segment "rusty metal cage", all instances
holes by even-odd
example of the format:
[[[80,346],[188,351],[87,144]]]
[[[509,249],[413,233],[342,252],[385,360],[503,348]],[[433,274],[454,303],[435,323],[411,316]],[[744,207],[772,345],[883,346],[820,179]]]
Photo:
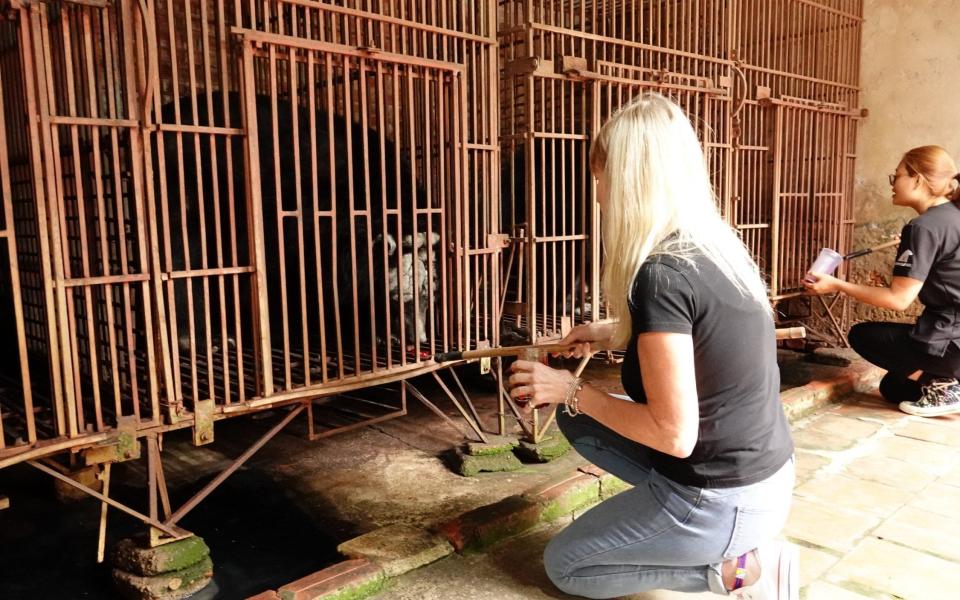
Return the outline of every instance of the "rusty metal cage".
[[[341,0],[68,0],[51,2],[11,2],[0,28],[0,87],[2,92],[0,301],[7,311],[0,464],[105,439],[121,427],[155,432],[294,401],[400,380],[440,368],[429,358],[438,351],[558,338],[571,325],[607,317],[598,282],[603,256],[587,161],[590,139],[613,110],[635,94],[655,89],[679,101],[701,136],[721,213],[738,229],[764,271],[784,320],[823,318],[836,335],[846,326],[844,305],[797,300],[799,276],[821,245],[848,250],[858,99],[861,0],[661,0],[501,0],[497,2]]]
[[[722,0],[691,2],[635,2],[607,1],[536,2],[514,0],[502,2],[501,55],[503,74],[501,90],[503,181],[503,230],[512,233],[513,246],[504,270],[504,331],[515,331],[534,342],[558,338],[572,325],[608,316],[598,287],[602,258],[598,219],[587,161],[590,141],[613,111],[634,96],[653,89],[675,99],[689,115],[702,141],[721,210],[727,212],[730,198],[730,161],[733,63],[724,57],[732,30],[730,3]]]
[[[0,465],[105,439],[121,428],[154,432],[371,385],[388,383],[436,370],[433,353],[499,344],[500,267],[496,16],[495,3],[290,0],[247,2],[228,0],[11,2],[0,35],[0,68],[6,144],[0,143],[3,256],[0,298],[11,311],[0,415]]]
[[[685,1],[571,0],[567,1],[501,0],[501,110],[503,230],[511,234],[512,248],[504,264],[504,332],[534,342],[558,338],[572,325],[607,316],[598,285],[602,256],[587,159],[590,138],[613,110],[643,90],[656,90],[678,101],[690,118],[702,140],[720,212],[739,232],[769,280],[771,300],[777,303],[800,296],[800,278],[821,246],[847,250],[852,226],[852,180],[858,105],[858,73],[862,6],[860,0],[707,0]],[[834,334],[845,327],[844,317],[835,307],[822,304]],[[796,320],[796,309],[781,306],[782,321]],[[838,341],[815,327],[817,337]],[[814,316],[808,300],[804,320]]]
[[[782,322],[802,320],[812,339],[836,345],[846,345],[845,332],[849,325],[848,302],[838,296],[831,300],[803,298],[800,280],[822,246],[845,254],[852,250],[853,206],[853,180],[858,120],[866,113],[859,106],[859,71],[862,0],[777,1],[744,0],[738,8],[739,40],[736,58],[745,86],[734,171],[737,193],[734,223],[769,278],[770,294]]]

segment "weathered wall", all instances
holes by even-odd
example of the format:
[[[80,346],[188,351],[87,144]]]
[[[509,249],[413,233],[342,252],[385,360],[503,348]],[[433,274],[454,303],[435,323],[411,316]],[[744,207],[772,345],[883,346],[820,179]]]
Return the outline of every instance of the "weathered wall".
[[[857,223],[852,248],[868,247],[885,241],[916,214],[911,210],[893,206],[887,176],[894,171],[901,155],[912,147],[929,144],[941,145],[960,161],[960,21],[960,0],[865,0],[861,72],[861,106],[869,109],[869,117],[860,122],[854,200]],[[858,259],[851,263],[853,280],[865,283],[890,282],[894,250],[885,251]],[[904,320],[905,314],[881,310],[853,302],[854,321],[869,319]],[[907,314],[917,314],[916,307]]]

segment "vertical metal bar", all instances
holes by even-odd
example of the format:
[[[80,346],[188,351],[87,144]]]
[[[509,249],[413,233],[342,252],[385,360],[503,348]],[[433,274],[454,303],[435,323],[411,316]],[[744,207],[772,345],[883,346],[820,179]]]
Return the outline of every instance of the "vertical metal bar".
[[[334,123],[335,102],[333,92],[333,74],[336,64],[333,54],[325,54],[326,60],[325,78],[327,125],[329,154],[328,159],[331,203],[330,210],[332,215],[331,222],[331,248],[339,248],[337,221],[345,216],[340,214],[339,206],[344,202],[338,198],[337,183],[337,171],[335,162],[336,152],[340,151],[335,144]],[[344,348],[341,324],[339,278],[339,262],[335,256],[331,263],[331,277],[333,292],[333,302],[335,322],[338,377],[342,379],[345,375],[344,366]],[[346,63],[343,67],[344,77],[346,77]],[[348,209],[347,219],[350,216]]]
[[[780,292],[780,249],[781,193],[783,129],[783,108],[778,106],[773,109],[774,113],[774,134],[772,139],[768,142],[771,147],[773,171],[771,196],[772,200],[770,230],[770,244],[771,252],[770,265],[771,269],[770,278],[770,295],[777,296]]]
[[[255,285],[255,308],[258,317],[260,348],[262,364],[263,392],[266,398],[273,394],[273,372],[269,318],[266,308],[268,304],[267,293],[266,266],[263,230],[262,195],[260,177],[256,95],[254,78],[255,74],[252,43],[243,43],[244,120],[247,138],[245,157],[245,169],[247,176],[247,214],[251,216],[249,227],[250,241],[254,251],[256,272]]]
[[[311,365],[308,322],[307,289],[305,266],[304,235],[304,213],[300,151],[300,141],[301,131],[299,121],[299,101],[296,50],[292,45],[289,49],[289,79],[292,142],[293,154],[293,166],[295,186],[295,208],[297,228],[297,253],[300,296],[299,300],[301,325],[301,349],[304,372],[304,385],[310,386],[310,375]],[[307,106],[310,113],[314,110],[312,106]],[[312,56],[312,52],[307,52],[307,56]],[[288,260],[288,256],[284,256],[284,261]]]
[[[41,246],[45,245],[46,232],[49,232],[49,249],[42,255],[53,264],[47,280],[52,282],[53,295],[48,306],[56,308],[47,314],[55,315],[56,324],[50,323],[51,342],[59,331],[58,347],[64,351],[54,356],[53,363],[58,356],[62,367],[63,384],[62,407],[60,402],[55,403],[61,424],[65,420],[65,432],[73,438],[79,433],[76,420],[77,398],[76,378],[71,349],[69,320],[66,293],[64,287],[64,267],[62,240],[63,225],[60,213],[59,200],[63,196],[54,169],[42,169],[41,164],[51,167],[55,164],[53,145],[53,126],[50,121],[50,107],[54,106],[51,74],[45,67],[52,64],[49,49],[49,43],[45,35],[47,5],[34,5],[30,11],[33,49],[29,57],[37,57],[36,72],[37,98],[29,102],[39,108],[41,144],[36,145],[35,160],[43,161],[35,165],[37,181],[44,179],[41,174],[45,175],[48,204],[45,208],[49,213],[49,223],[40,223]],[[54,394],[61,392],[58,385]],[[42,147],[43,158],[38,157]]]
[[[281,181],[283,174],[281,169],[280,156],[281,141],[279,133],[279,111],[277,59],[277,50],[275,44],[268,44],[267,50],[269,89],[272,147],[274,150],[272,160],[273,164],[274,212],[278,246],[277,251],[284,263],[287,259],[285,245],[284,224],[285,214]],[[282,324],[282,351],[284,382],[283,386],[285,390],[291,390],[291,356],[289,324],[289,302],[286,275],[286,264],[277,267],[279,278],[279,288]]]
[[[107,524],[108,502],[102,502],[101,506],[99,528],[98,540],[97,563],[99,564],[103,562],[105,555],[105,549]],[[112,463],[108,462],[103,465],[103,471],[101,479],[103,483],[103,496],[109,497],[110,481],[111,468]]]
[[[380,170],[380,209],[383,215],[380,228],[376,233],[385,242],[389,233],[389,222],[390,211],[388,205],[387,191],[388,187],[386,179],[388,172],[387,158],[385,100],[383,77],[383,65],[379,60],[376,64],[376,93],[377,109],[376,116],[379,144]],[[392,312],[389,285],[388,281],[381,281],[381,295],[385,309],[383,317],[385,321],[385,366],[388,370],[393,367]],[[377,260],[383,262],[385,275],[390,267],[390,257],[387,251],[387,243],[381,243],[381,252]],[[399,149],[395,149],[394,156],[395,180],[399,182]],[[394,189],[400,190],[399,183]],[[402,296],[402,288],[397,292]],[[398,285],[401,279],[398,274]],[[401,341],[401,353],[403,352]]]
[[[375,272],[372,247],[373,237],[372,200],[370,186],[371,182],[369,136],[367,76],[367,60],[361,57],[358,61],[359,72],[358,93],[361,132],[363,180],[364,184],[363,211],[363,217],[366,221],[365,236],[363,243],[365,258],[368,271],[367,284],[367,296],[372,308],[376,295],[374,276]],[[377,372],[380,368],[378,361],[377,327],[376,320],[380,315],[369,315],[373,324],[370,330],[371,370]],[[357,320],[369,318],[367,315],[356,315]],[[416,267],[417,261],[414,261],[414,282],[416,282]],[[384,167],[381,156],[379,167],[382,171]],[[376,282],[386,288],[386,281]],[[351,119],[347,125],[353,124]]]
[[[10,286],[17,339],[17,349],[20,368],[25,423],[28,443],[34,443],[37,438],[29,360],[27,352],[21,289],[19,264],[14,211],[13,211],[9,153],[7,142],[5,92],[4,81],[0,77],[0,191],[2,195],[3,209],[9,264]],[[0,450],[5,446],[2,414],[0,414]]]
[[[456,108],[453,112],[452,131],[456,133],[457,159],[454,164],[454,180],[455,196],[460,206],[465,206],[468,201],[466,196],[470,186],[470,175],[469,170],[465,168],[467,164],[467,141],[469,137],[466,120],[467,103],[466,90],[466,83],[461,72],[456,72],[455,77],[455,83],[454,92],[456,100]],[[458,305],[461,309],[456,316],[456,322],[458,334],[461,338],[459,342],[460,347],[467,348],[473,343],[469,327],[465,327],[464,321],[471,312],[468,295],[463,293],[465,281],[471,281],[473,276],[466,250],[468,243],[466,237],[469,233],[469,223],[464,223],[464,231],[460,235],[464,237],[457,243],[458,251],[464,253],[464,259],[457,264],[463,269],[462,273],[455,273],[457,293],[460,298]]]
[[[131,170],[133,178],[133,198],[131,219],[134,223],[139,261],[135,268],[140,274],[146,271],[144,263],[147,257],[146,234],[143,216],[144,183],[143,176],[144,153],[139,136],[131,135]],[[124,300],[125,318],[125,330],[132,414],[141,422],[139,384],[137,375],[134,328],[135,322],[130,294],[130,284],[124,284],[122,288]],[[156,422],[159,418],[159,403],[155,369],[149,368],[146,372],[151,405],[151,421]],[[125,61],[123,74],[127,90],[140,90],[133,64],[129,61]],[[121,6],[122,29],[133,37],[134,29],[131,12],[132,6],[125,4]],[[144,104],[134,95],[135,99],[129,103],[131,116],[135,119],[142,120],[141,110]],[[148,331],[152,326],[152,315],[149,301],[145,301],[141,308]],[[149,334],[146,338],[148,364],[154,364],[153,339]],[[145,297],[148,286],[145,282],[139,285],[142,292]],[[125,37],[128,48],[132,42]]]
[[[100,267],[101,275],[106,276],[111,275],[110,256],[103,184],[99,128],[94,128],[91,132],[94,184],[98,218],[100,249]],[[119,403],[121,393],[117,360],[117,346],[112,302],[113,296],[112,286],[108,283],[104,287],[104,295],[106,299],[107,340],[115,403]],[[97,119],[98,113],[95,90],[92,37],[90,26],[89,12],[83,11],[82,16],[85,66],[87,74],[88,100],[89,117]],[[96,400],[94,407],[97,430],[103,430],[104,426],[100,400]]]
[[[323,265],[320,240],[322,236],[320,208],[319,170],[320,166],[317,145],[317,117],[318,109],[316,91],[316,66],[315,59],[316,53],[310,51],[307,55],[308,128],[310,133],[310,144],[309,153],[311,169],[311,196],[312,202],[310,215],[313,236],[315,263],[317,271],[316,276],[318,305],[314,308],[318,315],[319,329],[321,382],[328,382],[328,363],[326,335]],[[322,59],[319,64],[328,70],[330,61]],[[308,368],[306,383],[310,384]]]

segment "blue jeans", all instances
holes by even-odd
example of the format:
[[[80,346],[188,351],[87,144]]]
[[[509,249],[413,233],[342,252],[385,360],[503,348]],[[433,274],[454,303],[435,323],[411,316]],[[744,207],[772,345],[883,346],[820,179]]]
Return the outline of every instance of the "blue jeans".
[[[655,589],[726,594],[720,571],[721,562],[745,553],[776,536],[787,520],[794,482],[794,462],[792,458],[778,471],[766,480],[748,486],[725,488],[702,488],[679,484],[658,473],[649,463],[649,449],[623,437],[585,415],[570,417],[558,409],[557,422],[561,430],[581,455],[604,470],[633,485],[630,489],[604,501],[581,516],[549,542],[544,554],[545,569],[552,582],[565,593],[591,598],[613,598]]]

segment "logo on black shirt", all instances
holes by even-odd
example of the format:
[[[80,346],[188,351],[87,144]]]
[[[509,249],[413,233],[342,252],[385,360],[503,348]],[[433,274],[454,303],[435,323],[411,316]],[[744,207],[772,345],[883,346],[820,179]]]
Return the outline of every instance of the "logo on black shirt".
[[[913,255],[912,251],[908,249],[903,252],[897,259],[894,265],[899,266],[908,267],[912,266]]]

